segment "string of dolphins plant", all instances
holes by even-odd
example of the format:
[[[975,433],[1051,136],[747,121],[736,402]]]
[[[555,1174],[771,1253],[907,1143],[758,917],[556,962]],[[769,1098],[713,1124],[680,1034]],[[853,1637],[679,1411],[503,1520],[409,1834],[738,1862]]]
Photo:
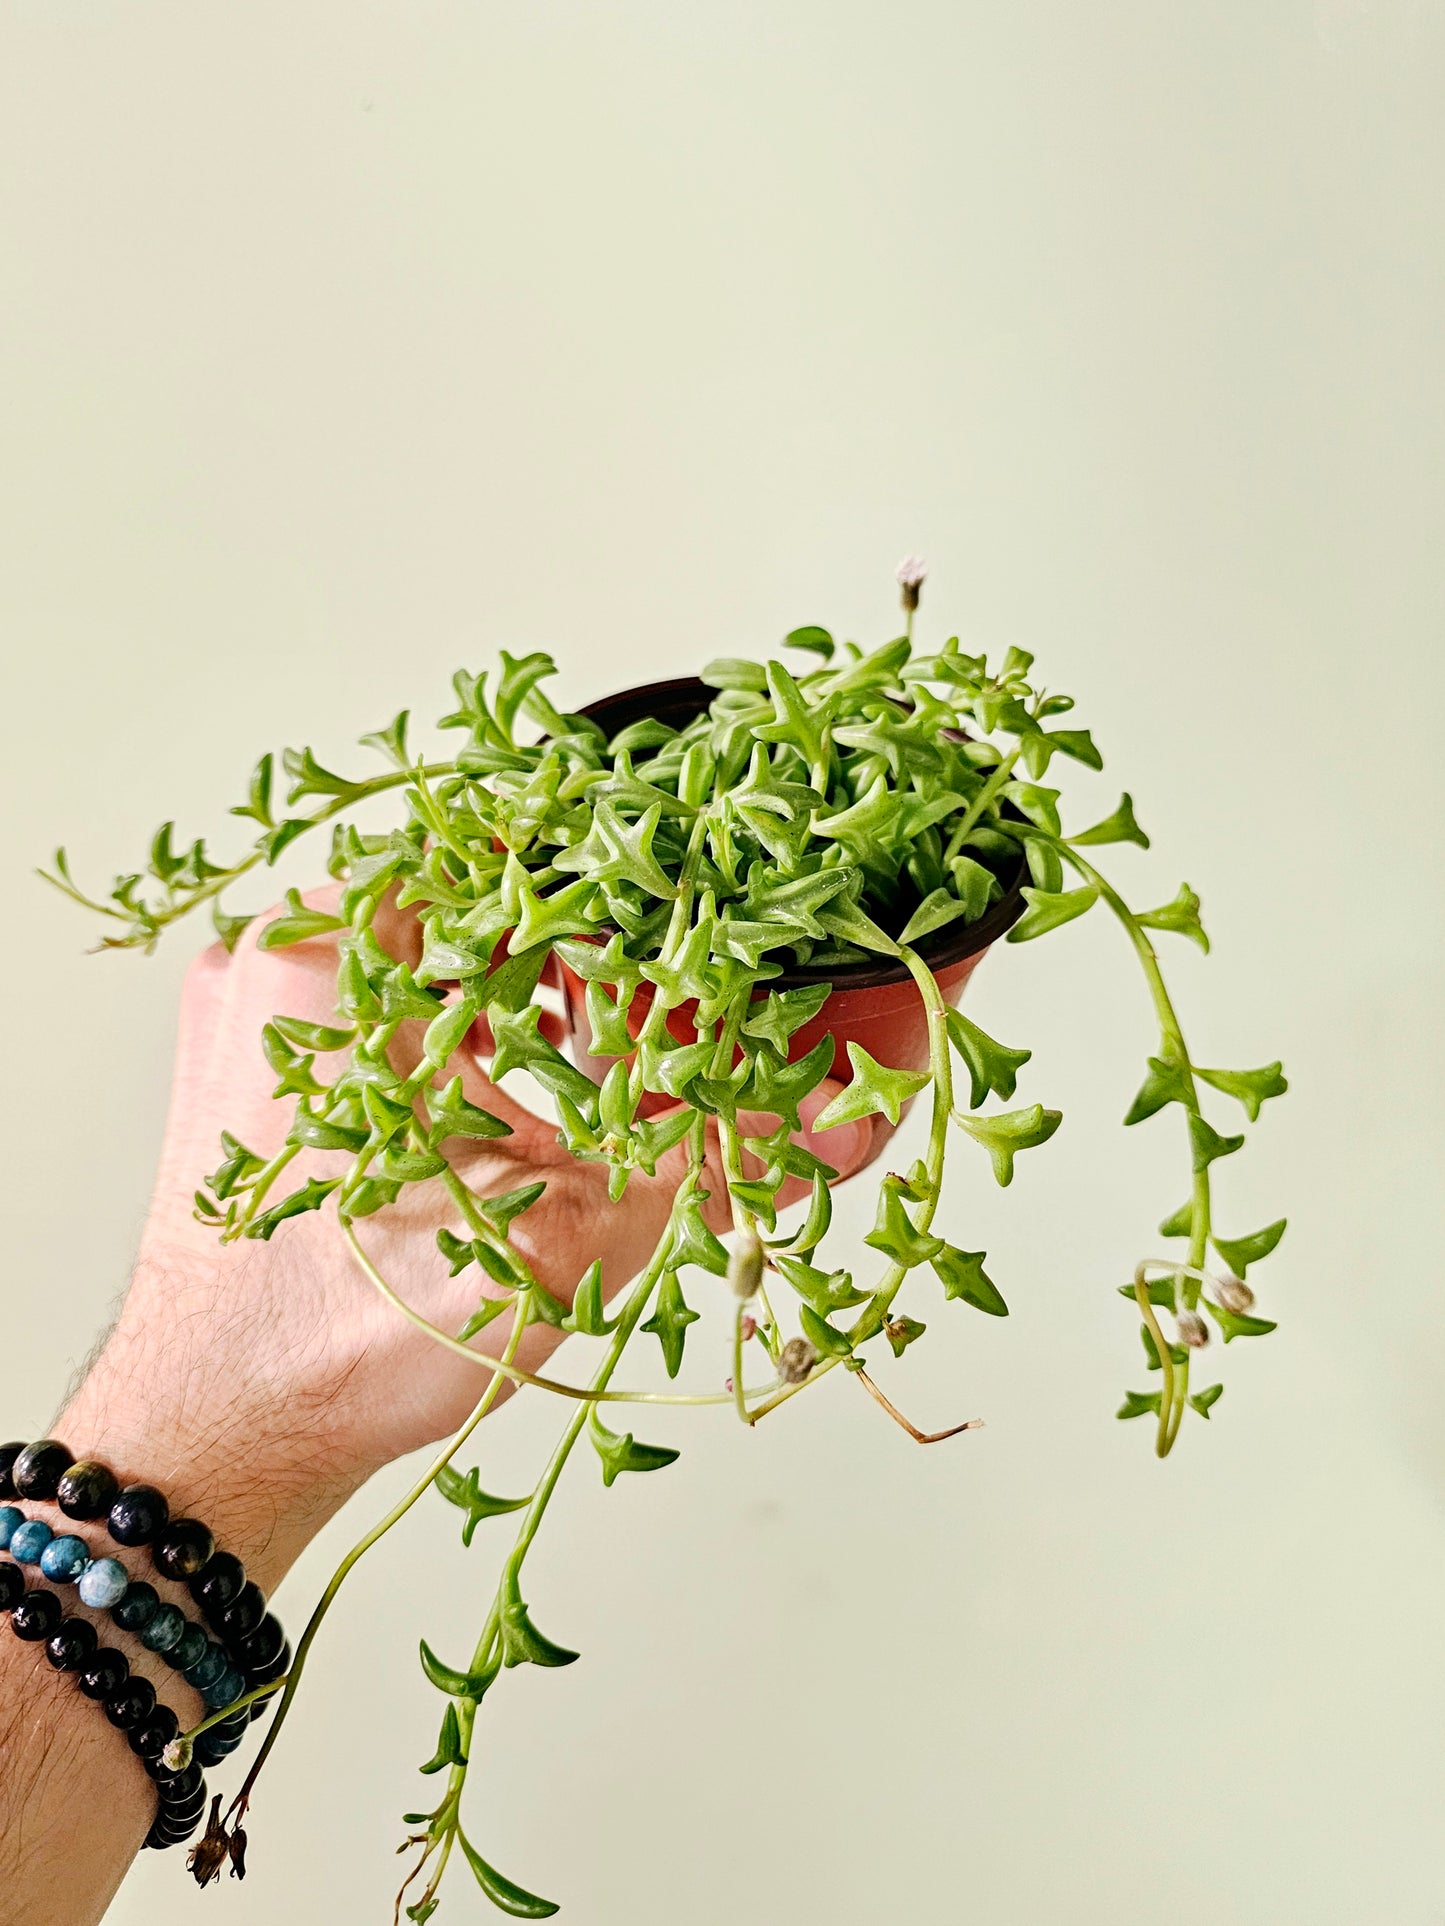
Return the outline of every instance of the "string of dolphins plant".
[[[1224,1341],[1269,1333],[1244,1276],[1279,1243],[1285,1221],[1230,1239],[1215,1226],[1213,1166],[1244,1143],[1206,1119],[1204,1087],[1237,1101],[1250,1121],[1286,1086],[1278,1063],[1245,1072],[1204,1067],[1192,1059],[1154,944],[1159,932],[1209,947],[1192,889],[1146,912],[1133,909],[1094,863],[1099,846],[1148,843],[1127,793],[1104,819],[1068,833],[1047,775],[1059,756],[1097,771],[1103,763],[1088,730],[1056,726],[1073,701],[1034,682],[1031,655],[1014,647],[996,664],[951,638],[932,654],[914,652],[921,564],[900,568],[906,633],[869,651],[808,626],[785,638],[813,667],[724,659],[703,670],[713,700],[685,727],[645,718],[610,738],[587,716],[559,712],[542,689],[552,659],[501,653],[498,676],[460,672],[444,727],[464,737],[452,758],[426,761],[409,749],[407,712],[365,741],[388,765],[371,777],[334,774],[307,748],[284,751],[285,808],[266,754],[237,810],[259,833],[235,864],[214,864],[202,840],[176,851],[169,823],[155,837],[145,872],[119,877],[106,901],[85,895],[59,851],[49,880],[109,921],[106,946],[151,948],[171,923],[207,903],[228,947],[251,920],[221,907],[228,886],[330,823],[330,873],[343,887],[334,913],[309,907],[295,890],[258,939],[269,950],[328,934],[336,939],[336,1026],[275,1016],[259,1040],[294,1115],[283,1149],[266,1159],[229,1134],[195,1209],[224,1239],[268,1239],[300,1212],[329,1210],[364,1276],[438,1342],[486,1367],[477,1406],[412,1489],[342,1562],[310,1620],[280,1690],[281,1708],[230,1815],[237,1824],[298,1688],[319,1625],[354,1563],[432,1486],[462,1511],[465,1543],[488,1517],[521,1514],[475,1649],[460,1668],[420,1646],[425,1675],[447,1700],[428,1774],[445,1775],[432,1810],[405,1815],[418,1860],[396,1903],[416,1923],[431,1918],[456,1851],[503,1913],[541,1919],[558,1909],[495,1871],[463,1829],[462,1806],[479,1709],[505,1667],[567,1665],[577,1656],[538,1630],[522,1591],[526,1559],[563,1469],[585,1433],[609,1487],[620,1473],[659,1470],[678,1455],[603,1421],[609,1406],[634,1402],[727,1403],[751,1426],[842,1367],[906,1424],[868,1377],[864,1349],[881,1339],[899,1356],[926,1328],[897,1302],[914,1273],[931,1271],[947,1299],[1006,1314],[982,1253],[957,1248],[932,1230],[953,1133],[981,1146],[1005,1186],[1018,1155],[1053,1136],[1061,1114],[1040,1104],[1005,1109],[1030,1051],[1002,1046],[947,1003],[919,946],[940,930],[979,921],[1023,867],[1029,879],[1009,942],[1044,937],[1102,904],[1118,922],[1149,989],[1159,1039],[1125,1124],[1178,1111],[1189,1168],[1189,1197],[1158,1227],[1184,1254],[1141,1262],[1127,1285],[1157,1389],[1127,1392],[1119,1417],[1152,1416],[1157,1454],[1171,1451],[1187,1410],[1208,1419],[1223,1385],[1190,1386],[1212,1322]],[[610,1314],[594,1263],[568,1306],[547,1292],[509,1232],[545,1187],[474,1194],[448,1149],[509,1127],[465,1097],[451,1060],[481,1018],[494,1044],[493,1077],[524,1069],[555,1105],[561,1139],[574,1157],[605,1163],[613,1200],[672,1147],[685,1146],[686,1172],[651,1260]],[[906,1102],[930,1093],[925,1152],[879,1184],[871,1279],[823,1262],[833,1170],[800,1141],[800,1104],[835,1067],[831,1034],[800,1055],[791,1042],[827,1005],[829,982],[768,989],[786,966],[836,971],[882,958],[907,967],[927,1013],[928,1067],[890,1066],[850,1041],[851,1080],[814,1120],[814,1132],[877,1114],[896,1124]],[[363,1224],[414,1184],[443,1187],[456,1227],[437,1232],[440,1261],[480,1276],[476,1312],[455,1332],[435,1328],[404,1302],[367,1253]],[[500,1500],[452,1462],[508,1377],[571,1401],[559,1443],[527,1498]],[[657,1337],[667,1375],[676,1377],[693,1321],[682,1278],[694,1270],[729,1280],[731,1387],[704,1398],[615,1389],[612,1379],[638,1331]],[[599,1084],[543,1035],[538,986],[553,956],[584,981],[592,1054],[615,1060]],[[514,1361],[523,1330],[538,1318],[600,1345],[600,1358],[585,1390],[526,1373]],[[716,1126],[737,1237],[732,1255],[703,1219],[708,1126]],[[415,969],[379,941],[374,915],[386,895],[419,917],[424,943]],[[391,791],[401,806],[388,834],[363,834],[344,818],[366,799]],[[422,1061],[403,1077],[388,1052],[399,1024],[425,1018]],[[775,1199],[789,1175],[812,1184],[802,1225],[780,1228]],[[287,1171],[302,1151],[329,1153],[333,1169],[287,1189]],[[483,1360],[468,1340],[510,1312],[501,1358]],[[666,1018],[694,1006],[693,1041],[678,1041]],[[779,1283],[794,1303],[791,1319],[773,1308]]]

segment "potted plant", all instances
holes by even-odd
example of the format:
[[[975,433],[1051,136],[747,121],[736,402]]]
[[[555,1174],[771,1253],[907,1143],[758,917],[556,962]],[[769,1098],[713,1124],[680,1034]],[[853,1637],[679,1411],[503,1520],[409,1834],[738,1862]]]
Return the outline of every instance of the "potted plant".
[[[1147,844],[1129,796],[1081,830],[1065,828],[1057,766],[1102,767],[1090,731],[1063,724],[1073,700],[1043,687],[1017,647],[996,663],[950,639],[929,653],[913,645],[922,567],[901,568],[905,633],[868,651],[809,626],[785,637],[795,663],[715,660],[696,678],[650,686],[565,714],[544,693],[550,658],[502,654],[498,676],[456,675],[458,750],[440,761],[412,754],[406,712],[367,741],[388,765],[370,778],[334,774],[307,749],[285,751],[286,808],[275,803],[273,757],[262,757],[238,813],[258,827],[253,847],[227,867],[158,833],[145,876],[121,877],[106,902],[84,896],[59,852],[52,881],[115,923],[109,945],[151,947],[172,921],[208,902],[228,946],[249,920],[222,909],[223,891],[313,830],[330,823],[334,908],[309,906],[295,891],[258,940],[269,949],[324,935],[336,941],[336,1024],[276,1018],[259,1039],[294,1115],[283,1149],[266,1159],[229,1135],[195,1206],[222,1239],[269,1238],[301,1211],[328,1211],[368,1280],[418,1323],[367,1251],[367,1222],[416,1185],[439,1187],[452,1222],[437,1233],[438,1262],[478,1277],[476,1312],[459,1331],[428,1330],[453,1351],[509,1311],[510,1337],[476,1410],[422,1480],[463,1511],[466,1541],[483,1518],[516,1509],[520,1526],[473,1654],[453,1668],[422,1644],[423,1670],[445,1701],[435,1759],[445,1789],[431,1811],[412,1814],[423,1881],[406,1917],[429,1919],[454,1846],[504,1913],[541,1918],[557,1909],[496,1872],[462,1827],[471,1730],[505,1666],[566,1664],[575,1656],[536,1628],[523,1592],[526,1556],[564,1463],[585,1437],[604,1479],[663,1468],[677,1453],[639,1441],[617,1413],[635,1396],[616,1377],[625,1353],[654,1337],[673,1377],[696,1320],[725,1318],[730,1381],[682,1403],[726,1403],[751,1427],[842,1370],[925,1443],[869,1377],[870,1346],[901,1354],[925,1332],[914,1312],[939,1292],[994,1317],[1008,1309],[982,1252],[956,1247],[933,1229],[950,1143],[963,1138],[1007,1185],[1017,1157],[1053,1136],[1061,1113],[1013,1099],[1029,1051],[996,1042],[954,1006],[988,945],[1034,941],[1101,907],[1116,920],[1147,988],[1158,1036],[1124,1123],[1178,1116],[1187,1195],[1158,1228],[1176,1254],[1142,1260],[1119,1289],[1140,1321],[1151,1388],[1127,1391],[1120,1418],[1150,1417],[1156,1452],[1168,1454],[1190,1412],[1207,1420],[1223,1386],[1191,1378],[1210,1342],[1266,1333],[1245,1274],[1277,1245],[1285,1224],[1225,1237],[1214,1213],[1214,1166],[1243,1144],[1204,1114],[1218,1094],[1253,1119],[1286,1086],[1278,1064],[1242,1071],[1201,1067],[1191,1056],[1154,947],[1158,933],[1208,947],[1193,890],[1140,913],[1095,864],[1108,844]],[[525,1070],[552,1104],[570,1156],[606,1165],[611,1198],[673,1150],[686,1166],[652,1259],[609,1311],[594,1264],[566,1303],[544,1288],[510,1232],[544,1186],[482,1196],[455,1169],[457,1146],[508,1127],[464,1094],[455,1061],[469,1048],[490,1057],[493,1078]],[[600,1347],[587,1390],[568,1390],[563,1437],[529,1498],[497,1501],[451,1461],[505,1377],[565,1390],[514,1365],[519,1335],[539,1318]],[[875,1156],[913,1103],[928,1110],[923,1153],[881,1176],[866,1251],[823,1254],[831,1217],[829,1130],[866,1122]],[[281,1727],[338,1575],[300,1642],[264,1747],[236,1802],[239,1813]],[[345,821],[355,804],[386,790],[402,805],[389,834],[363,834]],[[725,1187],[735,1237],[729,1250],[707,1220],[708,1182]],[[392,1047],[402,1023],[425,1020],[418,1060],[399,1068]],[[563,993],[572,1054],[545,1003]]]

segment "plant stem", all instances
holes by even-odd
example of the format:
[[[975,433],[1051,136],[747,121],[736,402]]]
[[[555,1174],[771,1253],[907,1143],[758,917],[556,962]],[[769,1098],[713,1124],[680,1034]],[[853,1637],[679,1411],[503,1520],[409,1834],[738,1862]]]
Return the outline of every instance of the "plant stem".
[[[472,1412],[421,1477],[395,1506],[352,1547],[333,1573],[300,1638],[286,1678],[284,1695],[264,1742],[232,1807],[244,1811],[251,1791],[281,1731],[299,1685],[309,1651],[325,1617],[347,1576],[362,1557],[407,1513],[431,1485],[482,1420],[501,1387],[505,1372],[495,1370]],[[530,1306],[524,1298],[515,1308],[511,1332],[499,1364],[510,1364],[529,1320]]]

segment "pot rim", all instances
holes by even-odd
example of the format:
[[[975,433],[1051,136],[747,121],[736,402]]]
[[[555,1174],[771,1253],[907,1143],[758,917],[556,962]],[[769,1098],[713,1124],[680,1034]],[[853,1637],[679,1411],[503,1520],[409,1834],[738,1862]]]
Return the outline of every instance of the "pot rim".
[[[715,692],[698,677],[680,677],[637,685],[594,700],[576,713],[602,728],[609,740],[632,722],[654,719],[680,728],[706,709]],[[920,940],[914,947],[934,975],[986,950],[1018,920],[1025,907],[1021,892],[1027,870],[1024,852],[1020,849],[1013,877],[1004,883],[1004,893],[975,923],[946,927]],[[837,991],[872,989],[913,980],[905,963],[881,959],[877,961],[827,966],[785,966],[780,975],[765,979],[769,992],[828,983]]]

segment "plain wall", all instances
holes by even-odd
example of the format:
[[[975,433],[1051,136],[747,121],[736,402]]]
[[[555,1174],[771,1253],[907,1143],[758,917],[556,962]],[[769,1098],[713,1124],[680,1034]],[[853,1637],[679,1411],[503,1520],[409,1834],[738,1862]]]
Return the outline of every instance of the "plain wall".
[[[1006,1323],[916,1296],[931,1331],[883,1381],[925,1424],[983,1415],[987,1430],[921,1452],[841,1377],[751,1436],[720,1414],[659,1416],[647,1435],[683,1446],[675,1469],[604,1492],[589,1460],[565,1480],[530,1569],[538,1618],[585,1657],[565,1674],[512,1674],[487,1704],[472,1803],[486,1850],[582,1926],[774,1921],[1203,1926],[1439,1926],[1445,1409],[1441,1394],[1439,877],[1445,14],[1420,0],[1205,5],[737,0],[732,4],[31,4],[0,6],[0,603],[4,640],[5,1435],[40,1430],[127,1274],[162,1125],[178,979],[206,930],[179,928],[154,959],[86,955],[96,928],[30,874],[61,840],[90,880],[135,866],[164,816],[231,847],[226,814],[262,748],[309,740],[328,762],[402,706],[439,715],[452,668],[538,645],[556,653],[565,705],[820,621],[874,641],[895,630],[897,557],[930,557],[921,633],[1032,648],[1109,758],[1078,790],[1102,815],[1126,786],[1156,844],[1114,864],[1138,902],[1199,889],[1216,953],[1170,957],[1202,1060],[1285,1063],[1293,1087],[1218,1181],[1226,1227],[1293,1220],[1258,1286],[1279,1334],[1223,1356],[1226,1399],[1162,1467],[1113,1407],[1142,1373],[1133,1321],[1114,1293],[1182,1188],[1176,1132],[1117,1128],[1153,1041],[1144,989],[1103,917],[983,963],[968,1004],[990,1031],[1035,1049],[1023,1093],[1063,1107],[1065,1126],[1002,1193],[961,1145],[941,1221],[990,1264],[1014,1308]],[[250,1878],[194,1901],[174,1854],[139,1865],[109,1916],[123,1926],[199,1905],[219,1921],[389,1920],[402,1811],[422,1800],[440,1703],[416,1666],[417,1638],[457,1653],[484,1611],[506,1524],[462,1551],[453,1513],[423,1505],[344,1592],[253,1816]],[[484,1428],[485,1482],[516,1489],[557,1427],[552,1402],[523,1399]],[[408,1476],[397,1466],[325,1533],[280,1596],[299,1625],[336,1557]],[[841,1249],[872,1217],[867,1186],[839,1200]],[[489,1917],[460,1867],[443,1918]]]

